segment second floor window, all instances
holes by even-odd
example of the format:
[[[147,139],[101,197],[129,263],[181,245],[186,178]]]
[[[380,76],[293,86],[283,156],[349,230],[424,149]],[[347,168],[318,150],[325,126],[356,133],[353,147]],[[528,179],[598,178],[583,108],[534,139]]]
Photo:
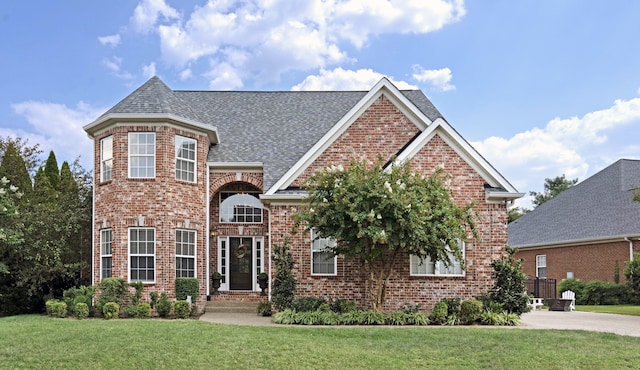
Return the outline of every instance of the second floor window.
[[[129,160],[129,178],[155,178],[155,133],[143,132],[133,132],[129,134],[128,140]]]
[[[113,163],[113,136],[108,136],[100,141],[101,146],[100,151],[100,161],[101,181],[108,181],[112,179]]]
[[[196,140],[180,136],[176,136],[175,140],[176,148],[176,179],[179,180],[191,182],[195,182],[196,151]]]

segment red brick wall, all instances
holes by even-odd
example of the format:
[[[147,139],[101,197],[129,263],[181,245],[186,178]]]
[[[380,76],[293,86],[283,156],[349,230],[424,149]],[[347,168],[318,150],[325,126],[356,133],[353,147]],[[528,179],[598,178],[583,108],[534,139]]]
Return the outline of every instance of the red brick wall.
[[[170,126],[144,125],[114,127],[95,137],[95,157],[94,260],[93,278],[96,285],[100,280],[100,231],[103,227],[112,228],[113,240],[112,250],[113,276],[128,279],[128,228],[142,226],[155,228],[156,240],[155,283],[145,285],[144,293],[167,291],[171,297],[175,297],[175,229],[180,228],[193,229],[197,232],[196,259],[196,269],[197,277],[200,281],[200,296],[197,303],[199,307],[204,308],[206,282],[205,257],[207,232],[206,227],[206,167],[205,162],[209,147],[207,135],[199,135]],[[156,132],[156,179],[128,179],[128,132]],[[175,135],[197,139],[196,184],[175,180]],[[113,179],[106,182],[100,182],[100,139],[113,134],[113,146],[114,154]],[[143,224],[139,224],[139,216],[145,217]]]
[[[515,256],[523,259],[523,271],[530,277],[536,277],[536,255],[546,255],[547,278],[561,280],[567,278],[567,272],[573,272],[575,278],[584,281],[596,280],[613,282],[615,266],[617,261],[620,271],[620,282],[624,281],[624,270],[625,262],[630,260],[629,244],[626,240],[618,242],[604,243],[530,250],[519,250]],[[634,247],[637,251],[640,247],[640,242],[634,240]]]

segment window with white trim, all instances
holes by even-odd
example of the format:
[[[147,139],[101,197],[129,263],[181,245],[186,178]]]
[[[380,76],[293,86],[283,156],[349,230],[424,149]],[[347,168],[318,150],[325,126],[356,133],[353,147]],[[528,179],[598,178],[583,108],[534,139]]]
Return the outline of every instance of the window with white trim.
[[[155,133],[151,132],[130,132],[128,138],[129,168],[129,178],[155,178]]]
[[[262,214],[263,212],[262,205],[259,199],[259,193],[220,192],[220,223],[262,223]]]
[[[541,278],[545,278],[547,277],[546,270],[547,266],[546,261],[546,255],[536,255],[536,277]]]
[[[176,168],[176,179],[179,180],[191,182],[195,182],[196,152],[196,140],[180,136],[175,136],[176,154],[176,160],[175,164]]]
[[[150,228],[138,227],[129,229],[129,255],[130,261],[129,272],[129,281],[139,281],[149,283],[155,282],[155,228]]]
[[[176,273],[176,277],[195,277],[195,260],[196,232],[193,230],[177,229],[176,232]]]
[[[337,275],[337,257],[331,252],[326,249],[335,246],[335,240],[330,238],[317,238],[317,235],[313,229],[311,231],[311,275]]]
[[[100,140],[100,157],[101,181],[103,182],[108,181],[112,179],[113,163],[113,136],[109,136]]]
[[[100,273],[101,278],[107,278],[112,277],[112,229],[104,229],[100,231],[100,240],[101,262],[100,268],[101,274]]]
[[[447,267],[443,261],[433,261],[428,257],[421,259],[418,256],[410,255],[410,275],[415,276],[464,276],[463,264],[461,260],[457,259],[452,252],[447,252],[448,256],[451,262]],[[463,261],[465,257],[465,243],[461,242],[460,248],[461,248]]]

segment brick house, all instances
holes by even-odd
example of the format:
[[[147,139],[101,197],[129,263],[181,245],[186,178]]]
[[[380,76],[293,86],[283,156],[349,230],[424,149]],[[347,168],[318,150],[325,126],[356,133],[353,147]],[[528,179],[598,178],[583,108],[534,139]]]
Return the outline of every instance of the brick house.
[[[633,192],[640,187],[640,160],[621,159],[595,174],[539,206],[529,213],[510,223],[508,245],[519,248],[516,257],[524,259],[523,270],[528,276],[560,280],[567,278],[574,278],[586,281],[614,281],[615,266],[619,265],[620,281],[624,280],[623,272],[625,262],[633,258],[633,253],[640,253],[640,204],[633,201]]]
[[[458,203],[473,201],[479,216],[477,223],[480,238],[467,242],[464,248],[466,271],[454,266],[446,270],[438,263],[419,264],[408,255],[398,263],[388,292],[386,310],[412,301],[429,310],[442,297],[471,298],[492,286],[490,261],[500,257],[507,239],[507,204],[521,195],[447,123],[421,90],[401,91],[384,78],[368,91],[284,92],[173,91],[155,76],[93,122],[83,128],[94,141],[95,166],[93,284],[98,284],[101,278],[112,276],[145,283],[145,293],[165,291],[174,296],[175,277],[196,277],[200,283],[199,308],[206,299],[259,301],[258,272],[271,273],[271,249],[291,233],[294,215],[305,198],[304,181],[316,169],[358,158],[387,158],[410,159],[414,170],[427,175],[440,166],[451,176],[449,184]],[[323,240],[313,241],[308,232],[290,235],[298,285],[296,295],[348,298],[367,308],[363,275],[354,262],[322,253]],[[224,275],[219,295],[212,296],[211,275],[215,270]]]

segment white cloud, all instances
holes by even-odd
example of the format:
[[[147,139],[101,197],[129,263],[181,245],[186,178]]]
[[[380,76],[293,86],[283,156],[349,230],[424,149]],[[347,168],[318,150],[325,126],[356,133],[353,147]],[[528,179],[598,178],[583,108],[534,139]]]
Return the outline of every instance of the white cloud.
[[[191,69],[186,69],[181,72],[180,73],[180,80],[183,81],[184,81],[191,78],[192,77],[192,73]]]
[[[102,64],[114,75],[120,78],[127,80],[131,80],[133,77],[133,75],[127,71],[123,71],[121,67],[123,59],[117,56],[113,56],[109,59],[103,59]]]
[[[150,64],[143,66],[143,76],[148,79],[156,75],[156,67],[155,62],[151,62]]]
[[[164,21],[168,21],[180,18],[179,13],[173,8],[166,4],[164,0],[143,0],[134,8],[134,13],[130,19],[130,27],[136,32],[145,34],[151,32],[154,28],[161,15]]]
[[[98,37],[99,42],[103,45],[113,47],[111,48],[115,47],[120,44],[121,40],[121,38],[119,34],[115,34],[115,35],[104,36],[102,37]]]
[[[80,102],[74,107],[49,102],[31,101],[26,101],[12,105],[13,111],[24,118],[30,127],[23,130],[14,130],[4,129],[0,130],[0,135],[8,135],[28,139],[30,144],[39,144],[46,157],[49,151],[53,150],[60,162],[66,160],[71,162],[80,155],[83,167],[89,171],[93,168],[93,144],[81,128],[95,119],[107,109],[92,107],[85,103]]]
[[[414,65],[413,68],[414,72],[412,76],[418,81],[428,84],[437,90],[442,91],[448,91],[455,90],[455,86],[451,84],[452,76],[450,68],[445,68],[433,70],[427,70],[422,67],[418,65]]]
[[[228,64],[226,63],[214,63],[215,67],[205,76],[210,78],[209,88],[212,90],[231,90],[241,88],[243,85],[242,80],[238,74],[238,71]]]
[[[617,100],[609,108],[588,113],[583,116],[564,119],[556,118],[552,120],[542,129],[536,128],[517,134],[510,138],[490,137],[482,141],[471,143],[474,147],[522,192],[543,190],[544,179],[565,174],[567,178],[579,178],[580,181],[593,174],[594,170],[598,170],[633,152],[633,148],[609,143],[609,134],[625,128],[628,124],[640,125],[640,97],[627,100]],[[531,208],[527,200],[521,200],[519,205]]]
[[[306,71],[332,67],[351,60],[344,49],[344,44],[351,44],[360,49],[374,36],[382,34],[420,34],[434,31],[460,19],[465,13],[463,0],[445,0],[393,2],[389,0],[313,0],[301,2],[270,0],[245,0],[208,1],[204,6],[196,6],[193,12],[183,19],[179,13],[161,0],[143,0],[136,8],[130,22],[132,28],[144,34],[154,30],[159,35],[162,58],[169,64],[181,69],[192,68],[192,64],[204,58],[216,61],[210,67],[211,84],[219,87],[224,80],[232,83],[223,87],[227,89],[251,79],[263,83],[277,81],[283,73],[294,71]],[[223,70],[234,78],[212,75],[219,70]]]
[[[315,91],[338,90],[346,91],[353,90],[361,91],[370,89],[381,79],[386,76],[370,69],[346,70],[338,67],[332,70],[321,70],[319,75],[311,75],[306,77],[303,81],[292,88],[293,91]],[[392,82],[397,88],[411,90],[418,88],[403,81],[395,81],[390,78]]]

